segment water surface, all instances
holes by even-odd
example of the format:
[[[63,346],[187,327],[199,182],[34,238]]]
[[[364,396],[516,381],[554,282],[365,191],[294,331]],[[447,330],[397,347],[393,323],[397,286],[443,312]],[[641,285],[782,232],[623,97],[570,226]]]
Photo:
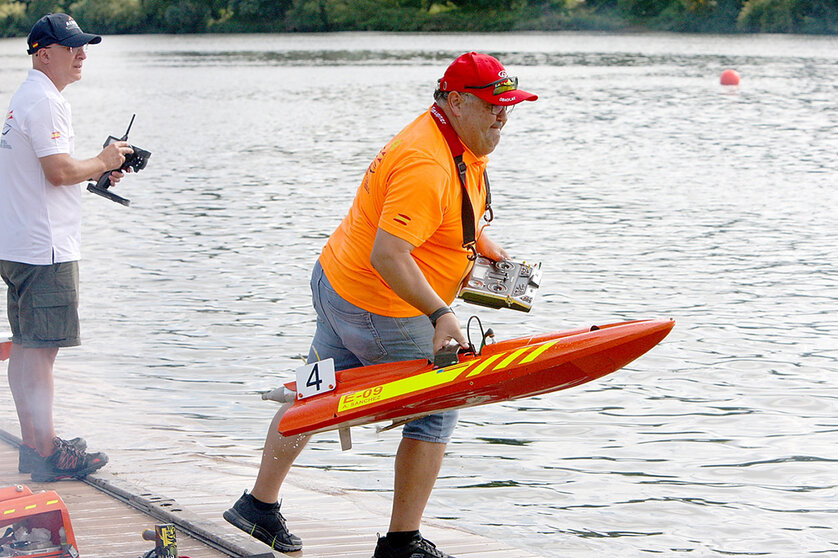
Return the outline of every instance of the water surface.
[[[550,556],[800,556],[838,553],[836,470],[838,434],[838,277],[835,217],[838,132],[838,40],[826,37],[561,34],[409,35],[378,34],[110,37],[90,50],[83,80],[64,91],[73,107],[79,157],[94,155],[107,134],[121,135],[132,113],[138,114],[130,140],[153,153],[148,168],[116,189],[133,201],[127,209],[85,192],[84,259],[81,270],[84,346],[59,354],[57,415],[68,435],[81,434],[112,457],[109,471],[185,502],[198,491],[223,490],[233,498],[252,483],[265,431],[275,408],[255,395],[285,380],[307,350],[314,318],[308,297],[308,274],[321,246],[348,207],[364,169],[384,142],[430,104],[433,86],[449,61],[466,49],[494,53],[540,100],[515,109],[490,165],[497,218],[490,233],[517,257],[544,261],[545,276],[536,305],[529,315],[456,304],[458,316],[477,315],[502,338],[636,318],[675,318],[677,327],[660,346],[619,373],[566,392],[464,411],[426,515]],[[389,491],[397,434],[356,428],[353,451],[340,453],[336,435],[321,435],[301,457],[299,467],[327,471],[331,483],[351,492]],[[0,40],[0,104],[5,106],[29,64],[22,40]],[[743,76],[737,89],[719,86],[719,73],[730,66]],[[11,399],[4,388],[0,421],[17,431]]]

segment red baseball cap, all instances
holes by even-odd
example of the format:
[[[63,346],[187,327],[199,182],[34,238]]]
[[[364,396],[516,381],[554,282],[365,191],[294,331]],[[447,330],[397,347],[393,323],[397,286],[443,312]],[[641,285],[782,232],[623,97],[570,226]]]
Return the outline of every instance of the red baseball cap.
[[[444,75],[438,82],[439,90],[445,92],[453,91],[470,93],[491,104],[505,106],[512,105],[525,101],[535,101],[538,97],[534,94],[521,90],[517,88],[518,81],[517,77],[509,77],[502,64],[492,56],[474,52],[468,52],[456,58],[447,68]]]

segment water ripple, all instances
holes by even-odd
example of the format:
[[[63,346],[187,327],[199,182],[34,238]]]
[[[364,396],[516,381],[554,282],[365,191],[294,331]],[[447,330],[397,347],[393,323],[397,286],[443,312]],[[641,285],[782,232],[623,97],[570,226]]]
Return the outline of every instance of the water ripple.
[[[266,428],[276,408],[256,395],[287,380],[307,349],[315,324],[308,297],[308,275],[320,248],[350,203],[364,168],[391,135],[430,104],[433,85],[450,57],[473,48],[497,54],[540,100],[514,111],[490,165],[497,218],[488,231],[518,257],[544,261],[545,276],[537,304],[528,316],[454,304],[459,315],[476,314],[502,338],[633,318],[674,317],[678,325],[660,346],[612,376],[560,393],[463,411],[427,515],[523,546],[540,555],[569,557],[665,555],[794,557],[837,553],[835,450],[838,439],[838,270],[834,210],[838,205],[834,177],[838,168],[838,51],[834,37],[551,34],[466,35],[320,34],[189,37],[112,37],[86,61],[85,79],[65,91],[74,108],[78,153],[95,153],[101,138],[138,112],[131,139],[154,154],[147,169],[117,187],[133,201],[130,210],[86,195],[82,273],[83,347],[62,352],[56,382],[61,423],[111,454],[110,468],[127,480],[155,487],[187,504],[210,486],[234,498],[252,482]],[[300,459],[299,467],[326,471],[337,487],[349,491],[387,492],[398,435],[369,428],[353,431],[354,450],[340,453],[336,435],[318,436]],[[26,66],[16,41],[1,39],[0,96],[5,102]],[[744,78],[737,89],[719,87],[718,72],[735,66]],[[0,417],[6,425],[16,421],[8,392],[3,390]],[[137,62],[135,72],[123,72],[128,54]]]

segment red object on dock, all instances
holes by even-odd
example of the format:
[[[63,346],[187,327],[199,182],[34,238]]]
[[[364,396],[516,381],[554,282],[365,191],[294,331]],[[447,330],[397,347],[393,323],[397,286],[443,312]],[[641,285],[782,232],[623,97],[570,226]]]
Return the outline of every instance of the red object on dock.
[[[34,529],[46,529],[49,533],[50,541],[44,541],[43,548],[39,548],[34,544],[32,549],[22,546],[17,550],[30,558],[56,558],[75,557],[79,555],[75,538],[66,506],[55,491],[45,491],[33,494],[25,484],[0,488],[0,529],[10,526],[30,532]],[[12,544],[22,545],[22,540]]]
[[[399,423],[443,410],[463,408],[533,396],[576,386],[618,370],[651,349],[667,335],[674,325],[674,320],[640,320],[512,339],[485,346],[479,355],[459,354],[457,363],[437,369],[425,360],[415,360],[337,371],[336,390],[303,399],[296,399],[279,420],[278,431],[285,436],[326,431],[388,420]],[[295,382],[284,385],[295,391]]]
[[[10,354],[11,346],[12,345],[11,341],[2,341],[0,344],[0,361],[8,359]]]

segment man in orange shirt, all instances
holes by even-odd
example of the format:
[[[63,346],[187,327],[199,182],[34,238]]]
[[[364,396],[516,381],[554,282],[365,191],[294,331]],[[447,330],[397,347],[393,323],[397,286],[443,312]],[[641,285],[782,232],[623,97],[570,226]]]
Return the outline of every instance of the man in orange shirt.
[[[488,55],[471,52],[454,59],[439,82],[434,104],[392,139],[379,153],[367,170],[349,212],[327,242],[313,271],[311,285],[318,324],[309,355],[309,363],[333,357],[337,370],[396,361],[427,358],[452,341],[465,347],[468,343],[450,306],[476,252],[494,260],[509,259],[503,249],[479,231],[478,220],[487,207],[488,184],[484,173],[488,156],[496,147],[512,105],[538,97],[517,88],[517,78],[510,78],[499,61]],[[388,534],[379,538],[373,558],[398,558],[449,557],[418,533],[422,514],[436,480],[446,446],[457,420],[457,411],[448,411],[414,420],[404,425],[402,441],[396,456],[393,506]],[[277,501],[280,486],[309,436],[281,437],[276,426],[284,409],[279,410],[269,430],[259,473],[251,494],[245,493],[224,515],[226,520],[280,551],[298,551],[302,541],[288,531]]]

